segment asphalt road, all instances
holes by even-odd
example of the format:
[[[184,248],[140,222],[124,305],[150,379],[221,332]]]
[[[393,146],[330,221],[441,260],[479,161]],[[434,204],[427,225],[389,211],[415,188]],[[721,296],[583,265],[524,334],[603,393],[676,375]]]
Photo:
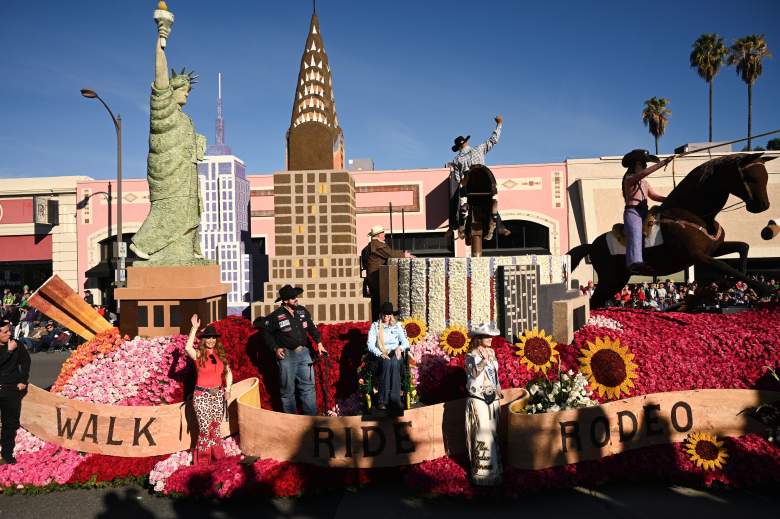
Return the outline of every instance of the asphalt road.
[[[758,517],[774,517],[780,503],[780,497],[766,494],[704,492],[680,487],[632,487],[615,485],[592,490],[582,488],[538,495],[515,501],[467,501],[456,499],[409,497],[403,488],[381,487],[353,492],[344,492],[321,496],[292,499],[262,499],[224,502],[183,500],[154,496],[144,489],[132,487],[57,492],[35,496],[22,495],[0,496],[0,519],[37,519],[49,517],[59,519],[147,519],[154,518],[209,519],[262,517],[275,518],[421,518],[472,519],[476,516],[493,519],[525,517],[623,519],[643,519],[704,517],[708,519]]]
[[[492,519],[527,517],[565,517],[611,519],[642,519],[706,517],[707,519],[756,517],[775,517],[780,509],[780,496],[776,493],[728,492],[703,491],[682,487],[611,485],[594,489],[580,488],[536,495],[515,501],[499,500],[465,501],[461,499],[418,497],[412,496],[408,489],[384,485],[353,492],[349,491],[292,499],[261,499],[223,502],[186,500],[156,496],[147,489],[132,486],[98,489],[60,491],[37,495],[0,495],[0,519],[90,519],[145,519],[156,518],[209,519],[262,517],[291,519],[296,518],[420,518],[473,519],[474,515]],[[53,383],[67,354],[57,352],[32,355],[31,383],[46,388]]]

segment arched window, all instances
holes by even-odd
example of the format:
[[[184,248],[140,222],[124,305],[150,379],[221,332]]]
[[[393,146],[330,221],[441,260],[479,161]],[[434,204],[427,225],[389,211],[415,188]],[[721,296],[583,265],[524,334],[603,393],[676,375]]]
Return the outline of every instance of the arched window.
[[[511,231],[511,236],[499,236],[496,231],[492,240],[484,242],[483,246],[484,254],[491,256],[499,255],[550,254],[550,229],[542,224],[526,220],[512,219],[510,220],[503,220],[503,224]]]

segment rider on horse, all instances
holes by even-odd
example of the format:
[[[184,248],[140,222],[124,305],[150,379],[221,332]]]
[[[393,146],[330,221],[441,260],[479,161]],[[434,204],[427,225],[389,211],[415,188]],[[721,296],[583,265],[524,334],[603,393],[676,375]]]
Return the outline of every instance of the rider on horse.
[[[484,166],[485,156],[499,140],[501,134],[503,117],[499,115],[495,117],[496,127],[491,136],[487,141],[473,148],[467,144],[471,136],[459,136],[455,139],[452,149],[456,154],[452,162],[448,164],[450,168],[450,189],[449,228],[446,234],[451,235],[456,228],[459,234],[459,238],[463,238],[467,210],[465,197],[461,197],[460,189],[464,178],[472,167],[480,165]],[[496,221],[499,235],[507,236],[512,233],[502,225],[498,216],[496,203],[494,205],[492,217]]]
[[[626,238],[626,266],[631,274],[652,275],[652,270],[643,262],[643,221],[647,217],[649,210],[647,199],[649,198],[657,202],[663,202],[666,197],[656,193],[644,178],[667,164],[675,157],[673,156],[661,161],[646,150],[634,149],[622,158],[622,164],[627,170],[623,177],[622,190],[625,203],[624,216],[624,227]],[[653,166],[648,167],[647,162],[656,162]]]

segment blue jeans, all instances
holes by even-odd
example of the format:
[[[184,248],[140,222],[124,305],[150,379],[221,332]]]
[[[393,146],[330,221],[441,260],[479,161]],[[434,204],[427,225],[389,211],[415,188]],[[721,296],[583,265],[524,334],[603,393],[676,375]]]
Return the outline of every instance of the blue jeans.
[[[378,369],[377,378],[379,393],[379,403],[390,406],[397,409],[403,409],[400,396],[401,390],[401,375],[404,367],[403,362],[403,358],[399,359],[395,358],[395,350],[389,353],[390,359],[378,358]]]
[[[308,348],[303,348],[298,351],[287,349],[285,357],[278,361],[280,380],[280,389],[283,412],[293,414],[297,414],[296,393],[301,405],[302,414],[313,416],[317,415],[313,362]]]
[[[626,266],[630,267],[633,263],[643,263],[643,232],[642,225],[643,219],[647,214],[647,210],[640,208],[626,208],[624,211],[624,229],[626,240]]]

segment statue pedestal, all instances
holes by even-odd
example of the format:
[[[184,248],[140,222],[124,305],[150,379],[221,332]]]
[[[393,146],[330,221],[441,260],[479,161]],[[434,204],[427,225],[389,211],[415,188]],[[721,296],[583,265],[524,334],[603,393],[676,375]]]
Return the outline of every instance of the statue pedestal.
[[[214,265],[156,267],[131,267],[127,269],[127,288],[117,288],[114,295],[120,303],[120,333],[131,336],[156,336],[189,333],[191,315],[197,313],[204,324],[224,318],[227,313],[227,294],[230,290],[229,285],[221,283],[220,266]]]

